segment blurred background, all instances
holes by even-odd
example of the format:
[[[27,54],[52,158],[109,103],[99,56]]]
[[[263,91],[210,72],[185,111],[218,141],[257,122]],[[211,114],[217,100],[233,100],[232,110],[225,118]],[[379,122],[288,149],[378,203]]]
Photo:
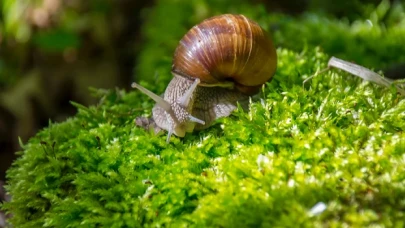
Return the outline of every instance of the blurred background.
[[[361,0],[345,0],[341,1],[325,0],[215,0],[85,0],[0,0],[0,168],[0,185],[4,183],[6,171],[16,157],[15,152],[20,150],[19,139],[23,144],[38,131],[52,122],[61,122],[74,115],[77,109],[70,104],[70,100],[88,106],[98,102],[89,88],[120,89],[130,90],[130,83],[135,80],[155,78],[159,75],[169,75],[172,55],[179,40],[191,26],[210,16],[225,13],[241,13],[259,19],[259,23],[269,25],[265,15],[271,14],[288,16],[275,16],[269,26],[264,28],[274,33],[276,45],[288,47],[299,51],[309,45],[319,46],[331,54],[345,57],[350,49],[353,59],[368,66],[386,70],[387,74],[398,75],[390,72],[404,71],[401,58],[392,59],[388,48],[379,60],[365,53],[374,52],[372,40],[367,50],[353,50],[359,46],[354,42],[350,48],[338,42],[350,40],[342,33],[338,39],[328,32],[320,32],[318,39],[288,43],[287,28],[291,29],[291,36],[298,36],[292,31],[302,31],[299,18],[310,13],[342,22],[348,26],[360,18],[373,18],[379,22],[391,24],[405,22],[401,1]],[[320,20],[309,25],[314,27],[308,32],[322,31],[322,23],[328,22]],[[398,43],[386,44],[395,51]],[[364,42],[369,34],[360,37],[358,42]],[[0,200],[4,200],[4,195],[0,188]],[[381,32],[376,34],[376,39],[382,37]],[[336,26],[339,32],[345,26]]]

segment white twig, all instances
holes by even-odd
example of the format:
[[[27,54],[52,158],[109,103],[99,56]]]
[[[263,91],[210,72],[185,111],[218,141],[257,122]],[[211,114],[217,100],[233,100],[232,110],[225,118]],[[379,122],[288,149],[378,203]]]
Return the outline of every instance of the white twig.
[[[328,67],[317,72],[303,81],[303,85],[308,81],[315,77],[316,76],[323,73],[328,70],[332,67],[343,70],[354,75],[359,77],[367,81],[370,81],[383,86],[388,87],[394,85],[399,93],[404,96],[405,96],[405,90],[403,89],[399,86],[402,82],[402,81],[397,82],[387,78],[385,78],[378,74],[364,67],[335,57],[331,57],[328,63]]]
[[[405,95],[405,90],[401,88],[397,85],[395,85],[394,81],[383,77],[380,75],[362,66],[352,63],[343,60],[332,56],[328,63],[328,67],[332,67],[340,69],[359,77],[365,80],[370,81],[383,86],[389,87],[392,85],[396,86],[397,90],[401,95]]]

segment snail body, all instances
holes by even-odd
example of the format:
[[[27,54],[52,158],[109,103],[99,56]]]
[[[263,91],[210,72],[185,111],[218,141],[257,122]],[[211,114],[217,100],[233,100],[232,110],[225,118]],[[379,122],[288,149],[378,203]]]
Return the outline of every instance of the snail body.
[[[250,96],[258,93],[262,85],[271,79],[275,72],[277,63],[276,51],[268,34],[256,23],[242,15],[224,14],[207,19],[190,29],[181,40],[174,54],[172,69],[173,78],[166,89],[163,98],[155,94],[135,83],[132,86],[140,90],[157,102],[152,111],[154,120],[157,126],[168,131],[168,141],[172,133],[180,137],[184,136],[186,132],[207,128],[215,119],[229,115],[237,106],[237,102],[247,101]]]

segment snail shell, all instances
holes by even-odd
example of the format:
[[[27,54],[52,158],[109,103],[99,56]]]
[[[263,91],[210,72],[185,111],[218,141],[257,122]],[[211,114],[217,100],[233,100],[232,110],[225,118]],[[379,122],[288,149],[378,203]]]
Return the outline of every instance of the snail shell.
[[[225,14],[207,19],[192,28],[181,40],[175,51],[172,68],[173,78],[166,89],[162,98],[133,82],[133,87],[138,88],[157,102],[152,111],[154,120],[157,126],[168,131],[168,142],[172,133],[182,137],[188,132],[205,128],[218,118],[230,115],[232,111],[236,109],[238,103],[246,107],[250,95],[256,94],[264,83],[270,80],[276,71],[277,61],[276,51],[269,36],[258,24],[242,15]]]
[[[181,39],[180,43],[175,52],[173,60],[172,72],[182,76],[200,79],[202,86],[206,85],[215,85],[229,82],[233,82],[235,87],[241,91],[248,94],[254,94],[258,92],[262,84],[268,81],[274,74],[276,69],[277,61],[276,51],[268,34],[255,22],[242,15],[225,14],[207,19],[195,26]]]

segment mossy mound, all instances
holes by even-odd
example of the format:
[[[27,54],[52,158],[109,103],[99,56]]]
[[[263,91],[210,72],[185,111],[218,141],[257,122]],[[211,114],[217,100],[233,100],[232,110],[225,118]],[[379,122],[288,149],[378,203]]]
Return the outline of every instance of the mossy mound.
[[[395,91],[364,82],[350,75],[335,71],[318,76],[303,87],[302,77],[325,65],[327,57],[317,50],[301,54],[279,48],[279,69],[273,81],[263,90],[261,102],[252,103],[250,112],[237,111],[234,116],[222,119],[205,131],[189,134],[183,139],[172,137],[170,145],[165,143],[165,136],[156,136],[134,126],[134,118],[139,114],[149,112],[152,102],[148,101],[137,91],[126,93],[122,91],[106,92],[99,106],[87,108],[77,105],[79,112],[77,116],[61,124],[54,124],[39,133],[26,144],[20,158],[9,172],[9,190],[13,196],[13,201],[4,206],[15,215],[10,221],[17,227],[32,227],[43,226],[70,227],[86,226],[122,227],[174,225],[221,226],[228,227],[266,225],[369,225],[374,224],[403,225],[405,204],[405,144],[403,132],[405,128],[405,100],[397,96]],[[318,201],[327,204],[327,210],[317,216],[311,216],[309,211]]]
[[[25,144],[19,158],[8,172],[8,190],[13,196],[12,201],[2,206],[13,215],[10,221],[15,227],[159,227],[163,226],[228,227],[242,227],[273,226],[277,227],[354,226],[380,225],[401,227],[405,225],[405,134],[405,100],[392,88],[378,86],[337,70],[331,70],[303,84],[303,80],[326,66],[329,56],[319,48],[310,45],[300,50],[278,48],[279,63],[275,78],[262,89],[259,101],[251,103],[249,113],[238,109],[232,116],[220,119],[208,129],[190,134],[183,138],[172,137],[168,145],[164,134],[157,136],[134,126],[134,118],[140,115],[150,115],[153,102],[138,91],[94,91],[100,98],[99,106],[87,107],[75,104],[79,111],[76,116],[62,123],[50,125]],[[157,83],[143,82],[144,86],[161,92],[169,77],[170,63],[159,63],[156,67],[167,71]],[[315,213],[311,209],[320,202],[326,204],[326,211]]]

